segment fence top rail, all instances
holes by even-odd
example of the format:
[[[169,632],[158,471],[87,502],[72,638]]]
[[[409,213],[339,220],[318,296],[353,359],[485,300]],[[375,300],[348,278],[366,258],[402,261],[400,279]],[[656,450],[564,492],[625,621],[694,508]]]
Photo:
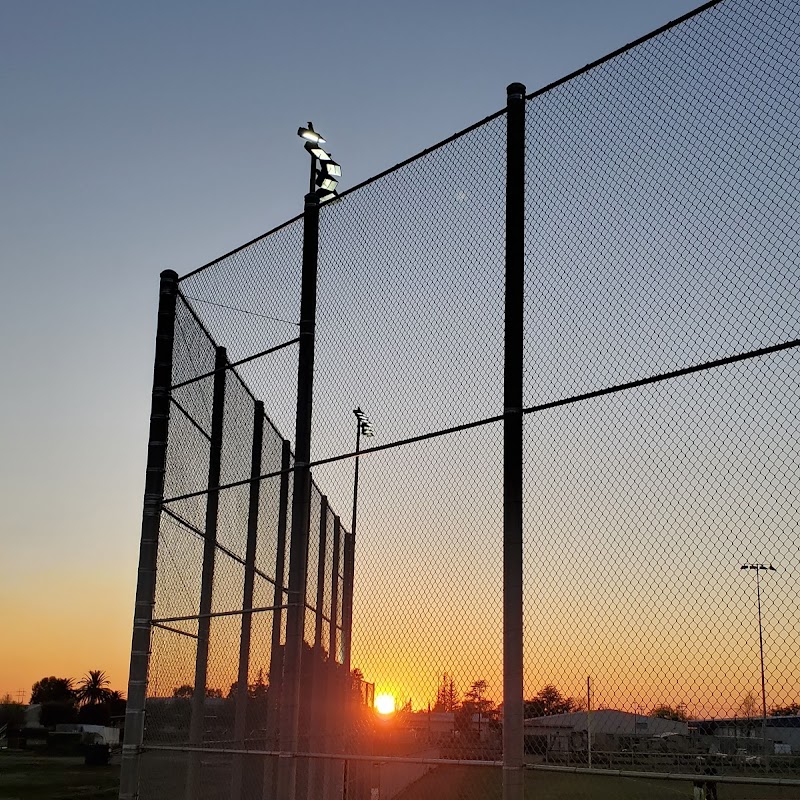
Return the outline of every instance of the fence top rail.
[[[386,176],[441,148],[506,113],[505,107],[497,111],[423,150],[350,188],[339,193],[337,200],[342,200],[346,196],[373,183]],[[222,262],[262,240],[299,221],[303,216],[302,212],[294,217],[206,264],[178,278],[180,282],[196,275],[201,272]]]
[[[574,71],[527,95],[525,100],[532,100],[612,60],[618,56],[719,4],[725,0],[709,0],[696,8]],[[352,193],[369,185],[443,147],[506,113],[506,108],[504,107],[429,147],[340,193],[339,200]],[[247,242],[178,278],[179,283],[220,263],[264,239],[302,219],[302,212]]]
[[[725,1],[723,0],[709,0],[696,8],[605,55],[527,95],[525,100],[532,100],[608,62],[690,19]]]

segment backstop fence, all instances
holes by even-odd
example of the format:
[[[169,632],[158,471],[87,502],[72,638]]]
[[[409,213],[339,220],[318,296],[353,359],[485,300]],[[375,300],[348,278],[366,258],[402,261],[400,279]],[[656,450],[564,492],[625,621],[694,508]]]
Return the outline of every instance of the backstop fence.
[[[748,783],[748,798],[800,792],[800,602],[797,595],[800,443],[795,411],[800,381],[800,6],[790,0],[716,1],[533,95],[512,83],[507,108],[320,207],[310,194],[303,215],[188,275],[162,274],[146,494],[120,798],[340,798],[507,797],[686,796],[729,783]]]

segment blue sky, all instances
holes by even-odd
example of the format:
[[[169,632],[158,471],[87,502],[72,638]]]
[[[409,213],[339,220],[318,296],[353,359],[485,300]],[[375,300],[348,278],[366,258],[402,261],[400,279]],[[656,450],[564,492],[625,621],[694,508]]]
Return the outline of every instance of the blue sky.
[[[684,0],[633,0],[537,2],[341,3],[328,5],[188,2],[5,2],[0,13],[0,61],[3,79],[0,220],[3,271],[0,293],[0,339],[5,372],[0,410],[0,606],[20,609],[0,655],[0,693],[25,688],[44,674],[80,675],[91,667],[109,670],[115,688],[125,688],[138,543],[159,270],[172,267],[181,275],[299,213],[307,178],[307,157],[293,131],[312,118],[344,170],[343,187],[351,186],[502,107],[508,82],[523,81],[530,92],[697,6]],[[65,633],[75,621],[105,636],[79,643]]]

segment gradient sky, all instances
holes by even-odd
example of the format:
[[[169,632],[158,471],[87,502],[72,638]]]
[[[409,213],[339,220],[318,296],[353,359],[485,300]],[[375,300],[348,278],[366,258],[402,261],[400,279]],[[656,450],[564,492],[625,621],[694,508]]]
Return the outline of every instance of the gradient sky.
[[[0,218],[3,269],[0,293],[0,339],[6,371],[0,408],[0,608],[4,609],[0,653],[0,693],[25,691],[44,674],[78,677],[90,669],[106,669],[114,688],[126,689],[139,534],[159,271],[169,268],[185,273],[299,213],[307,177],[307,158],[293,131],[312,118],[344,170],[343,187],[351,186],[504,106],[506,84],[520,80],[534,90],[697,6],[690,0],[567,0],[544,2],[341,3],[325,6],[236,2],[56,2],[5,0],[0,11],[0,58],[3,80]]]

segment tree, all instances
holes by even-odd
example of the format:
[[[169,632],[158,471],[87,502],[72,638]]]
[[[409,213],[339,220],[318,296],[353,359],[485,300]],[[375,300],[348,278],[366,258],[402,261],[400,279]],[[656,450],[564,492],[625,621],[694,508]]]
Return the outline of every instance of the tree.
[[[254,683],[248,685],[248,695],[254,699],[266,697],[268,686],[264,679],[263,668],[259,668],[256,680]]]
[[[528,718],[568,713],[585,709],[583,704],[570,697],[565,697],[553,684],[547,684],[531,699],[524,702],[524,716]]]
[[[35,682],[32,688],[30,704],[39,703],[51,702],[60,703],[74,703],[75,699],[75,692],[72,678],[58,678],[54,676],[49,676]]]
[[[466,732],[472,730],[473,719],[477,716],[477,732],[480,737],[482,722],[495,716],[497,710],[494,701],[485,696],[489,686],[485,680],[481,679],[472,683],[469,690],[465,694],[460,710],[456,713],[456,727],[460,730]]]
[[[453,677],[445,672],[442,677],[442,681],[437,688],[437,697],[434,705],[433,710],[437,712],[454,712],[460,707],[460,703],[457,689]]]
[[[473,713],[477,713],[483,717],[491,716],[495,712],[496,708],[494,701],[486,697],[488,686],[487,682],[481,679],[472,683],[469,690],[465,694],[463,704],[464,707],[470,707]]]
[[[97,705],[106,702],[111,694],[110,683],[105,673],[101,670],[90,670],[81,680],[78,685],[76,692],[77,699],[81,705]]]
[[[674,708],[668,705],[662,705],[655,706],[650,712],[649,717],[680,721],[685,721],[689,719],[685,709],[681,706]]]
[[[193,697],[194,689],[192,685],[184,684],[180,686],[173,689],[173,697],[176,698],[190,699]]]
[[[8,724],[9,729],[23,727],[25,720],[25,706],[21,703],[14,701],[10,694],[6,694],[4,697],[0,698],[0,728]]]
[[[752,718],[758,715],[759,705],[758,701],[754,692],[750,691],[743,698],[739,708],[739,712],[742,717]]]
[[[800,716],[800,704],[793,702],[787,706],[779,707],[772,707],[769,711],[769,715],[774,717],[779,716]]]

